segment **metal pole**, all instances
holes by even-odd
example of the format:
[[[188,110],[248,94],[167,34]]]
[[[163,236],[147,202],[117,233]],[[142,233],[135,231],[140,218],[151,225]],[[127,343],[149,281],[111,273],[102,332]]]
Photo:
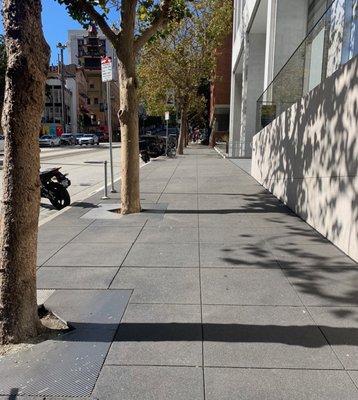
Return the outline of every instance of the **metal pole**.
[[[110,82],[108,81],[106,82],[107,96],[107,111],[108,119],[107,117],[108,122],[109,144],[110,158],[110,162],[111,184],[111,193],[116,193],[116,191],[114,187],[114,182],[113,161],[113,148],[112,143],[113,139],[112,124],[112,116],[111,103]]]
[[[169,136],[168,138],[169,126],[169,120],[167,120],[166,123],[166,156],[168,156],[168,142]]]
[[[102,198],[103,200],[108,199],[109,199],[108,195],[107,186],[108,188],[107,168],[107,161],[105,161],[103,162],[104,166],[104,179],[105,183],[104,188],[104,196]]]
[[[64,130],[64,133],[67,133],[67,116],[65,100],[65,80],[64,59],[64,50],[67,46],[60,43],[59,42],[57,46],[60,50],[60,56],[61,72],[60,70],[61,76],[61,98],[62,118],[62,122]]]

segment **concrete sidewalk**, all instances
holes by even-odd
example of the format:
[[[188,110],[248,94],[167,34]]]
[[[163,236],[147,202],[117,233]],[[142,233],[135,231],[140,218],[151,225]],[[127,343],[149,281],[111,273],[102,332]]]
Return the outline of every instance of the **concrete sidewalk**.
[[[268,400],[287,399],[358,400],[358,266],[292,213],[248,175],[228,160],[221,159],[215,152],[198,146],[186,151],[187,155],[173,160],[157,160],[142,169],[141,185],[143,214],[122,217],[110,211],[118,206],[118,196],[102,202],[98,195],[74,207],[40,228],[38,284],[47,306],[71,322],[78,332],[76,339],[61,337],[40,361],[48,361],[52,353],[65,354],[62,345],[76,353],[76,347],[90,344],[92,350],[82,347],[83,357],[96,357],[95,368],[83,376],[80,371],[76,376],[76,390],[71,389],[71,369],[67,367],[55,389],[32,374],[25,377],[37,383],[31,386],[11,383],[10,372],[6,388],[0,382],[0,394],[9,388],[19,394],[63,396],[126,400]],[[16,362],[36,372],[38,367],[28,357],[25,365],[19,356]],[[58,378],[58,364],[50,375],[50,361],[44,374]],[[12,371],[6,359],[0,370]],[[88,379],[84,390],[83,379]]]

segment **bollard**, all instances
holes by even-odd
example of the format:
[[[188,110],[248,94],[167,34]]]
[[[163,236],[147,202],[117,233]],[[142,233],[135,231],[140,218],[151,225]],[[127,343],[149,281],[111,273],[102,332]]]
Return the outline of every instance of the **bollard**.
[[[102,200],[109,199],[108,194],[108,184],[107,179],[108,181],[107,174],[107,161],[105,161],[103,162],[104,166],[104,179],[105,183],[104,188],[104,196],[101,198],[104,199]]]

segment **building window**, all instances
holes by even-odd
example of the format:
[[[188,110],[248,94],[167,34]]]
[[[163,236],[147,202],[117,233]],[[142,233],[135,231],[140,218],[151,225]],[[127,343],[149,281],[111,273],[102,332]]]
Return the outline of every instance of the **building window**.
[[[92,82],[90,85],[91,90],[92,89],[96,88],[95,87],[95,86]]]
[[[87,105],[91,105],[91,99],[89,98],[87,98]]]
[[[97,105],[98,105],[98,98],[94,98],[94,104]]]

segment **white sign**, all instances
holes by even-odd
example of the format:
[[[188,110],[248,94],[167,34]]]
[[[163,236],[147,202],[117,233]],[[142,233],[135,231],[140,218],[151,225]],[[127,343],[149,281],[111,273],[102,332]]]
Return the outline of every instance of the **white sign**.
[[[170,119],[170,114],[167,110],[167,112],[165,112],[165,121],[169,121]]]
[[[113,80],[113,76],[112,61],[111,57],[103,57],[101,61],[102,83],[103,82],[108,82]]]

